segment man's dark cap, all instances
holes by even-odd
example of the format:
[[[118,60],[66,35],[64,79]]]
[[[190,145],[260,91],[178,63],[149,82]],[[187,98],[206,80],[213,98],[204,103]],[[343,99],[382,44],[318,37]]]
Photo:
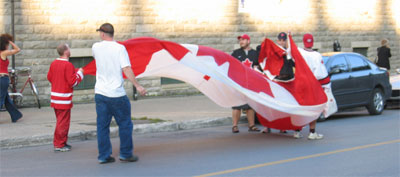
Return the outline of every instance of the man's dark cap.
[[[287,34],[285,32],[281,32],[280,34],[279,32],[278,39],[281,40],[285,40],[286,42],[287,38]]]
[[[112,34],[113,36],[114,32],[114,29],[112,24],[108,23],[105,23],[101,25],[99,29],[96,29],[96,31],[100,31],[105,33]]]

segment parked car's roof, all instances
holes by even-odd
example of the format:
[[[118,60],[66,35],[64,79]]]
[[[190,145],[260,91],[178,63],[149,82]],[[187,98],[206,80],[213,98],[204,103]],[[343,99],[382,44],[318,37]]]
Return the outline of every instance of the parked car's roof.
[[[325,57],[328,57],[338,54],[346,53],[344,52],[328,52],[320,54]]]
[[[330,57],[334,55],[341,54],[346,54],[355,55],[353,54],[357,55],[361,55],[360,54],[352,52],[327,52],[320,54],[324,57]]]
[[[371,60],[362,55],[358,53],[350,52],[328,52],[320,54],[324,57],[323,58],[324,62],[328,62],[326,61],[331,57],[335,55],[357,55],[362,57],[366,59],[366,61],[370,62],[371,63],[372,63]],[[381,68],[384,69],[386,70],[386,68]],[[377,67],[379,66],[373,65]]]

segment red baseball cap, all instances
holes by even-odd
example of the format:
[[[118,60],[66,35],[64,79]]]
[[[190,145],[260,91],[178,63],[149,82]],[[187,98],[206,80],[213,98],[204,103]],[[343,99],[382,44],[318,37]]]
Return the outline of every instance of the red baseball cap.
[[[246,34],[241,35],[243,36],[238,36],[237,39],[239,40],[243,38],[244,39],[250,40],[250,37]]]
[[[303,36],[303,41],[304,47],[308,48],[312,48],[313,46],[314,40],[312,35],[308,33]]]

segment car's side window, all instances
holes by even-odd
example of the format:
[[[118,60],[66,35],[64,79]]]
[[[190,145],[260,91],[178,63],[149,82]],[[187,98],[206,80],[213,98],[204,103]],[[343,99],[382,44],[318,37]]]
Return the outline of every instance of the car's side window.
[[[353,71],[357,71],[366,70],[370,69],[370,67],[368,63],[363,59],[361,57],[357,56],[347,55],[349,56],[345,56],[347,57],[351,67],[352,72]]]
[[[328,72],[331,74],[335,74],[339,73],[348,72],[349,70],[346,59],[344,56],[340,56],[332,58],[332,61],[330,62]]]

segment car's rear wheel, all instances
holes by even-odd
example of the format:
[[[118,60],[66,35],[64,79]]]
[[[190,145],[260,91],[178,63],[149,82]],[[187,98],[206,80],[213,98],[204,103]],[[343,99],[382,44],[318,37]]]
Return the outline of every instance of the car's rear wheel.
[[[367,104],[367,109],[370,115],[378,115],[382,113],[384,109],[385,101],[384,99],[382,90],[378,88],[375,88],[371,97],[368,106]]]

